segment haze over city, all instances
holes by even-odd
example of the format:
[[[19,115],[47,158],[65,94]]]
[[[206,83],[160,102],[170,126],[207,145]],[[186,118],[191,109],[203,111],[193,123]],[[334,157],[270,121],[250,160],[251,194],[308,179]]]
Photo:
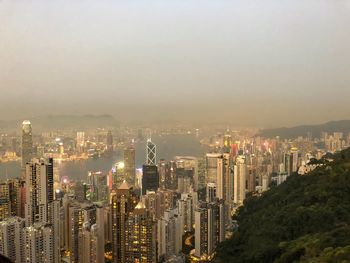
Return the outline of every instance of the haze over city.
[[[0,6],[0,120],[21,119],[48,114],[109,114],[123,121],[140,120],[223,121],[241,126],[250,125],[269,127],[288,126],[307,123],[319,123],[331,120],[348,119],[350,115],[349,100],[350,68],[349,64],[350,48],[350,3],[346,1],[313,0],[309,1],[223,1],[167,1],[144,0],[118,1],[20,1],[2,0]]]

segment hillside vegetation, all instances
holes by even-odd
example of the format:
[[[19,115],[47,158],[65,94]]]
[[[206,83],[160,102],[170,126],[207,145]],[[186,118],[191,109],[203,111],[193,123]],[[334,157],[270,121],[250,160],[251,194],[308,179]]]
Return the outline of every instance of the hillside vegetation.
[[[240,208],[235,218],[238,222],[239,226],[232,239],[223,243],[220,247],[215,262],[222,262],[337,262],[350,262],[350,148],[337,154],[334,161],[304,176],[291,175],[285,183],[266,192],[260,197],[251,197],[246,200],[244,206]]]

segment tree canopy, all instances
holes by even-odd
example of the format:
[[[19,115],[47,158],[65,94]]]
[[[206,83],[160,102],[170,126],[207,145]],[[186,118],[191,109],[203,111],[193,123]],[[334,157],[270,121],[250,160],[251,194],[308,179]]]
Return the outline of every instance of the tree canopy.
[[[218,250],[215,262],[331,262],[350,262],[350,148],[335,155],[332,163],[325,162],[325,165],[304,176],[295,174],[289,177],[286,182],[266,192],[260,197],[252,196],[246,199],[245,203],[238,211],[234,219],[238,221],[239,226],[232,238],[221,245]]]

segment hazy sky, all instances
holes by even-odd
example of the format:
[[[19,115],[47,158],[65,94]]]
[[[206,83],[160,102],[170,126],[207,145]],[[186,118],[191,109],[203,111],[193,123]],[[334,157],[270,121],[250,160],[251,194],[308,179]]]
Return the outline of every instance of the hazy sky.
[[[350,1],[344,0],[187,0],[110,0],[49,0],[38,1],[24,0],[0,0],[0,119],[19,118],[49,114],[99,114],[108,113],[122,119],[162,119],[224,121],[245,125],[256,125],[273,126],[320,122],[337,119],[350,119]]]

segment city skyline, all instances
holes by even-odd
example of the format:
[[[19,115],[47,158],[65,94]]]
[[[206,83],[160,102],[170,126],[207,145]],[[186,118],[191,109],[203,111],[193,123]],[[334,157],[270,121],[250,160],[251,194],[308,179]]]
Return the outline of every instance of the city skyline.
[[[247,209],[251,209],[249,203],[261,200],[277,191],[281,191],[298,177],[308,180],[320,171],[337,164],[333,159],[346,154],[350,145],[350,128],[345,131],[329,132],[325,130],[319,134],[305,133],[296,138],[282,139],[278,136],[262,137],[243,129],[239,131],[215,127],[207,128],[207,132],[192,128],[193,135],[181,127],[165,128],[143,128],[111,129],[99,128],[84,130],[67,129],[38,132],[28,119],[22,122],[22,133],[1,133],[0,147],[1,155],[0,164],[22,165],[22,169],[0,180],[0,253],[10,258],[14,263],[69,262],[93,263],[108,262],[129,263],[140,262],[151,263],[216,262],[232,248],[223,251],[219,248],[237,238],[238,224],[244,226],[238,217]],[[186,136],[198,142],[201,149],[196,156],[174,155],[171,149],[176,143],[185,154]],[[136,143],[142,143],[146,154],[142,169],[136,168]],[[97,165],[86,170],[85,166],[89,160],[106,160],[100,172]],[[148,138],[151,132],[153,138],[164,137],[165,147],[160,147]],[[63,173],[60,167],[63,163],[76,166],[77,170]],[[179,136],[179,141],[168,140],[173,136]],[[76,177],[78,170],[82,177]]]
[[[342,0],[279,1],[275,0],[82,0],[28,0],[24,1],[0,0],[0,262],[19,263],[189,263],[350,262],[350,33],[350,2]]]

